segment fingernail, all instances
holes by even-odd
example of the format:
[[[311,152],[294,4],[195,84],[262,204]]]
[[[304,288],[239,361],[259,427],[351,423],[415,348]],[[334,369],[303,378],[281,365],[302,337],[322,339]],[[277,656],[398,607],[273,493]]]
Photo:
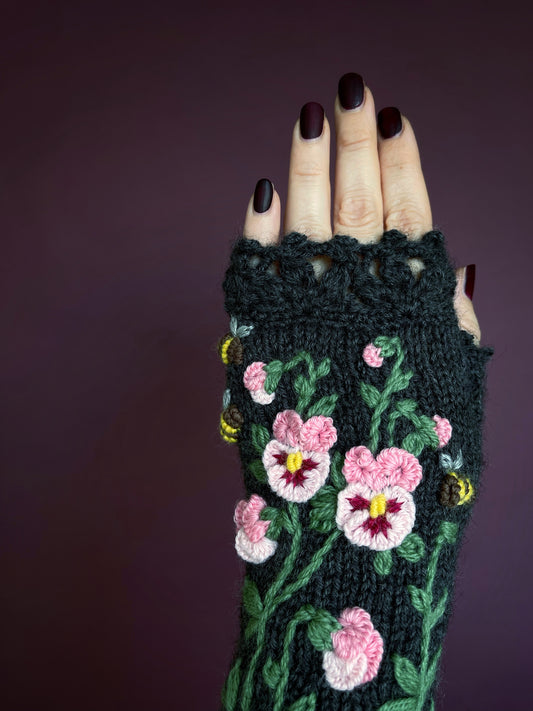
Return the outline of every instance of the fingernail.
[[[466,267],[465,272],[464,287],[464,291],[467,297],[471,300],[473,300],[474,288],[475,284],[476,264],[471,264]]]
[[[341,105],[346,110],[351,110],[356,108],[362,104],[364,99],[364,82],[362,77],[356,73],[348,73],[343,75],[339,81],[338,88],[338,94]]]
[[[253,206],[255,212],[260,213],[266,212],[271,206],[273,194],[273,186],[270,180],[263,178],[257,182],[254,193]]]
[[[324,121],[324,109],[318,102],[307,102],[302,108],[300,114],[300,132],[303,139],[313,139],[318,137],[322,134]]]
[[[394,136],[400,133],[402,129],[402,121],[400,111],[395,107],[388,107],[381,110],[378,114],[377,121],[379,130],[382,137],[386,139]]]

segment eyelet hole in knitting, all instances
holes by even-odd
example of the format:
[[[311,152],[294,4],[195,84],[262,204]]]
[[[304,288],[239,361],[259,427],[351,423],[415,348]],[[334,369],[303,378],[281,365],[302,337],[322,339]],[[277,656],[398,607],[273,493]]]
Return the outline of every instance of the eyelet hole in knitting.
[[[255,254],[248,256],[248,262],[250,267],[255,268],[259,266],[261,259],[260,261],[260,256],[256,254]]]
[[[376,278],[382,281],[382,277],[380,272],[381,264],[380,260],[378,259],[373,259],[370,264],[369,269],[370,274],[374,276]]]
[[[420,279],[422,271],[425,269],[425,265],[423,261],[418,258],[408,258],[407,263],[414,277],[417,281]]]
[[[274,261],[268,266],[267,271],[268,273],[278,277],[280,276],[280,268],[279,261]]]
[[[327,255],[316,255],[308,260],[312,267],[317,281],[320,281],[325,272],[329,271],[332,265],[332,259]]]

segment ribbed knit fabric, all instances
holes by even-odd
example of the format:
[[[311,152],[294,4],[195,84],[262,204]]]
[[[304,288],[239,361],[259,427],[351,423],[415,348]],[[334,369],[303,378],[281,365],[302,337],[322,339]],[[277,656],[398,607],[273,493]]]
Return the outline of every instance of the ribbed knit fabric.
[[[385,233],[379,243],[361,244],[348,236],[337,236],[325,243],[312,242],[299,232],[286,235],[279,246],[263,247],[257,241],[241,238],[235,244],[224,284],[231,329],[219,346],[228,373],[220,431],[226,441],[238,443],[247,494],[235,511],[237,553],[247,561],[240,637],[223,694],[223,709],[231,711],[424,711],[432,708],[441,648],[450,610],[458,548],[478,490],[482,463],[481,438],[485,366],[493,350],[475,345],[471,336],[460,329],[453,305],[455,278],[440,231],[431,231],[417,242],[394,230]],[[329,267],[318,279],[313,268],[313,257],[324,255]],[[412,258],[423,261],[423,270],[415,277],[409,265]]]

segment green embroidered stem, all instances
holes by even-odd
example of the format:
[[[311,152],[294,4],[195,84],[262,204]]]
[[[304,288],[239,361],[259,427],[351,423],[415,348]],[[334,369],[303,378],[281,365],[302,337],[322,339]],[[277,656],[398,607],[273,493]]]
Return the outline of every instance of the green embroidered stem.
[[[391,401],[391,397],[394,392],[399,392],[407,387],[412,376],[412,371],[402,372],[401,367],[404,359],[404,355],[399,337],[378,337],[375,341],[375,345],[382,348],[384,356],[396,354],[397,358],[386,381],[384,390],[380,393],[375,387],[362,383],[362,395],[367,404],[371,404],[374,410],[372,415],[369,433],[369,448],[374,455],[378,449],[379,437],[379,430],[382,416],[389,406]]]
[[[320,567],[326,554],[330,551],[336,539],[341,535],[341,531],[337,529],[330,534],[324,544],[313,556],[310,562],[302,571],[294,582],[286,586],[284,590],[275,601],[276,606],[287,600],[298,590],[307,584],[310,580],[312,576]]]
[[[290,646],[293,640],[296,629],[300,623],[309,621],[313,615],[309,612],[308,606],[304,606],[297,612],[287,626],[283,644],[283,653],[280,663],[281,677],[275,691],[275,701],[273,711],[281,711],[284,699],[286,686],[288,682],[290,671]]]
[[[267,592],[264,601],[264,607],[258,622],[256,642],[256,650],[250,662],[243,684],[241,702],[242,711],[249,711],[254,687],[253,681],[258,660],[262,651],[264,642],[267,622],[277,605],[274,599],[278,591],[283,585],[294,566],[299,553],[302,534],[302,528],[299,522],[298,506],[293,502],[288,502],[288,508],[291,522],[294,533],[290,551],[277,578]]]

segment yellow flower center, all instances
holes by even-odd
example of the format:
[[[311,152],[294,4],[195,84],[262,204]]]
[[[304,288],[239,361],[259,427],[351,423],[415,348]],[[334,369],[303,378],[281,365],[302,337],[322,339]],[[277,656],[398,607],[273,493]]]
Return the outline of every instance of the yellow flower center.
[[[382,492],[372,498],[370,505],[370,518],[374,519],[381,515],[385,514],[387,501],[385,496]]]
[[[292,453],[288,454],[286,463],[286,467],[288,471],[292,474],[298,471],[302,467],[303,459],[302,453],[298,450],[296,453]]]

